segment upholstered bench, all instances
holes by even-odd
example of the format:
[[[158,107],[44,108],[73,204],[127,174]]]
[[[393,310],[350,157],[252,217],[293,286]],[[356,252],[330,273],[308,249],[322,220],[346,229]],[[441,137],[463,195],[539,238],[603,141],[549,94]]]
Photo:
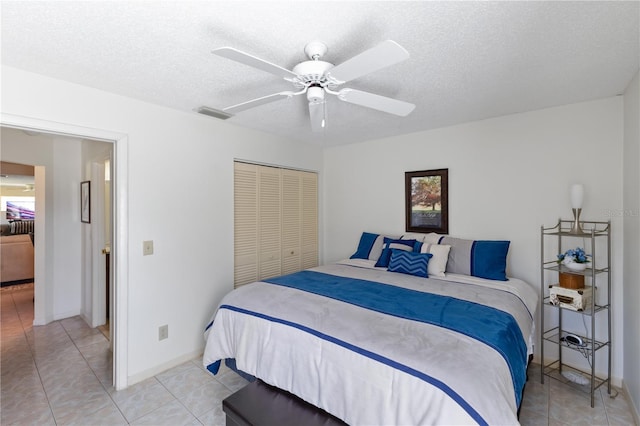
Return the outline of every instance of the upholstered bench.
[[[259,380],[255,381],[223,400],[223,410],[226,415],[226,426],[259,426],[263,425],[294,426],[330,426],[347,425],[343,421],[289,393],[266,384]]]

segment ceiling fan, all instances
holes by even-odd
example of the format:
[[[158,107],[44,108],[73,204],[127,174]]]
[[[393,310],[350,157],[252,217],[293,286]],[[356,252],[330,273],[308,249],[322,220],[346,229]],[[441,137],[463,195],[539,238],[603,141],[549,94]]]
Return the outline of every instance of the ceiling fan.
[[[304,50],[309,59],[296,65],[291,71],[279,66],[231,47],[222,47],[211,51],[215,54],[273,74],[293,84],[295,91],[285,91],[261,97],[228,107],[222,111],[232,114],[275,101],[305,94],[309,102],[309,111],[312,131],[321,131],[327,126],[327,115],[325,94],[334,95],[342,101],[405,117],[415,108],[414,104],[367,92],[348,88],[337,89],[343,84],[357,78],[408,59],[409,53],[397,43],[391,40],[386,40],[380,44],[359,54],[336,66],[321,59],[328,50],[324,43],[316,41],[307,44]]]

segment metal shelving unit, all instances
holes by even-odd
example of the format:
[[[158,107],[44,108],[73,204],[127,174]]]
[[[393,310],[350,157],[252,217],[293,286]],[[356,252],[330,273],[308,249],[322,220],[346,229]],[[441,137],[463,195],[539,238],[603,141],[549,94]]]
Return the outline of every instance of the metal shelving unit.
[[[541,384],[546,376],[558,380],[591,395],[591,407],[594,407],[594,394],[596,389],[606,384],[608,393],[611,394],[611,274],[611,222],[581,221],[582,233],[571,233],[573,221],[559,219],[557,224],[550,228],[541,227],[541,347],[541,357],[543,365],[541,369]],[[549,271],[559,273],[563,272],[584,275],[592,289],[591,303],[582,310],[578,311],[554,305],[550,303],[549,289],[551,285],[548,281]],[[582,272],[573,271],[557,263],[557,254],[563,252],[563,241],[579,238],[590,241],[590,247],[585,247],[591,256],[590,268]],[[589,318],[591,325],[590,332],[586,332],[584,336],[571,332],[582,339],[584,345],[577,345],[567,342],[564,338],[569,332],[563,328],[563,315],[583,315],[582,319]],[[579,352],[586,358],[591,371],[585,371],[566,365],[563,361],[563,353],[567,350]],[[596,360],[598,354],[604,350],[608,351],[607,377],[596,376]],[[588,377],[589,385],[581,385],[569,380],[561,373],[572,372]],[[606,265],[597,264],[596,250],[600,240],[606,244]],[[551,309],[557,312],[557,326],[545,327],[545,309]],[[545,344],[557,346],[558,358],[546,364],[545,358]],[[549,238],[557,238],[557,251],[551,255],[545,252],[545,241]],[[596,328],[605,318],[606,314],[606,338],[596,341]]]

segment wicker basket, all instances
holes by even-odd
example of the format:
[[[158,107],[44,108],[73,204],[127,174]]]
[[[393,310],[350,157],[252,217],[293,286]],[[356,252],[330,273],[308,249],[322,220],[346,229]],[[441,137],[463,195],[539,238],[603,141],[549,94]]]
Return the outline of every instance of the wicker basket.
[[[571,289],[581,289],[585,287],[585,282],[584,275],[580,275],[568,273],[562,273],[562,271],[559,275],[559,283],[560,287]]]

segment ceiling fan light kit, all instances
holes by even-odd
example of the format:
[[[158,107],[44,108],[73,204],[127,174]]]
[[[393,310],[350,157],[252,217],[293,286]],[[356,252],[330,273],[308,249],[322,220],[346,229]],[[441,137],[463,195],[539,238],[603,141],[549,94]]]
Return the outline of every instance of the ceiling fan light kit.
[[[320,59],[327,53],[328,49],[324,43],[316,41],[307,44],[304,50],[309,59],[296,65],[292,71],[230,47],[224,47],[212,50],[215,54],[278,76],[291,83],[297,91],[285,91],[261,97],[224,108],[222,113],[231,114],[286,98],[306,94],[309,102],[309,113],[312,131],[316,132],[323,131],[327,125],[327,113],[325,93],[336,96],[339,100],[399,116],[405,116],[412,112],[416,105],[406,102],[363,91],[348,88],[336,89],[344,83],[408,59],[409,53],[397,43],[391,40],[387,40],[336,66]]]
[[[307,89],[307,98],[310,103],[320,103],[324,102],[324,90],[320,87],[316,86],[312,86]]]

